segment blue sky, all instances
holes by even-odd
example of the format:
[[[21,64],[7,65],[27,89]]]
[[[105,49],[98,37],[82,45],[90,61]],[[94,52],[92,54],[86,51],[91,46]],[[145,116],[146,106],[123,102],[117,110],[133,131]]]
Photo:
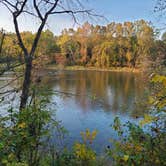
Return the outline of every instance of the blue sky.
[[[95,0],[94,6],[96,4],[95,8],[103,13],[111,20],[119,21],[134,20],[143,18],[148,20],[153,19],[152,16],[153,11],[155,4],[155,0],[99,0]],[[102,3],[100,2],[102,1]]]
[[[84,6],[90,9],[94,9],[95,12],[99,14],[104,15],[109,21],[110,22],[114,21],[117,22],[132,21],[140,19],[144,19],[148,21],[151,21],[157,28],[161,28],[161,22],[158,22],[158,17],[154,14],[153,10],[156,2],[156,0],[89,0]],[[49,18],[47,28],[51,29],[55,34],[60,34],[61,30],[65,28],[73,27],[73,22],[71,18],[65,15],[61,16],[57,16]],[[6,29],[8,31],[14,31],[12,20],[12,18],[6,9],[0,5],[0,28],[2,27]],[[35,32],[37,27],[38,23],[33,17],[29,19],[25,17],[21,17],[23,18],[20,18],[20,29],[23,31],[28,30],[34,32]],[[109,22],[99,20],[94,24],[106,24]],[[85,18],[79,23],[83,23],[87,19]]]

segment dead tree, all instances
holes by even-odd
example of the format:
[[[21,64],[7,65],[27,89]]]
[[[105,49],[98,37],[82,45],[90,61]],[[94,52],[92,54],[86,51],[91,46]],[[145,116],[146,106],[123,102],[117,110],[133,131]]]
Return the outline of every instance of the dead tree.
[[[87,2],[86,0],[81,0],[83,1],[77,0],[0,0],[0,4],[3,4],[8,10],[11,14],[13,18],[13,21],[19,45],[21,48],[23,52],[25,64],[25,69],[23,85],[22,86],[22,90],[20,102],[20,110],[24,109],[26,106],[28,99],[30,86],[31,82],[32,62],[33,61],[35,52],[43,29],[47,22],[49,16],[54,15],[64,14],[68,14],[73,18],[76,23],[77,21],[77,15],[80,14],[85,14],[91,17],[92,16],[98,16],[94,14],[93,14],[92,10],[86,10],[84,6]],[[30,51],[27,49],[23,41],[22,37],[20,33],[19,24],[18,18],[23,14],[29,16],[34,16],[35,18],[40,20],[39,26]]]

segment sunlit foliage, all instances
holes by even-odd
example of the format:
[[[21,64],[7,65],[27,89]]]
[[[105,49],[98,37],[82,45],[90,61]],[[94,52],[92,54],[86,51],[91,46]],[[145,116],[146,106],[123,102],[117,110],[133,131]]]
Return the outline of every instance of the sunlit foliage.
[[[55,36],[51,31],[47,30],[42,32],[40,40],[35,55],[37,57],[41,56],[45,56],[49,58],[53,62],[57,64],[70,65],[79,65],[100,67],[104,68],[111,67],[131,67],[133,68],[140,67],[144,68],[148,66],[159,66],[165,64],[165,51],[166,45],[164,36],[163,34],[162,40],[157,40],[156,31],[149,23],[143,20],[137,20],[139,21],[131,22],[117,23],[113,22],[105,26],[95,25],[97,26],[92,25],[87,22],[77,29],[64,29],[60,36]],[[17,59],[21,61],[23,59],[21,55],[23,54],[18,45],[15,34],[7,33],[2,49],[2,53],[4,56]],[[34,38],[35,34],[28,32],[22,32],[21,34],[24,42],[28,50],[30,50],[32,42]]]

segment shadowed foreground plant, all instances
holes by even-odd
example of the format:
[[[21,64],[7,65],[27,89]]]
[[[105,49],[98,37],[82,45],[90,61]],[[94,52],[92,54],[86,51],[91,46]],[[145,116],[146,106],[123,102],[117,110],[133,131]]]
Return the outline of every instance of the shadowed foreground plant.
[[[43,137],[48,135],[48,124],[50,121],[50,113],[47,111],[43,109],[38,106],[34,105],[35,106],[30,106],[26,108],[20,112],[15,111],[11,108],[8,112],[8,116],[4,117],[1,117],[0,122],[0,155],[0,165],[7,165],[7,163],[12,163],[17,162],[21,164],[22,163],[26,163],[29,165],[33,166],[38,165],[40,158],[40,148],[43,144],[44,143],[42,139]]]
[[[150,113],[145,115],[138,125],[128,122],[123,125],[121,124],[119,118],[115,118],[113,128],[117,131],[119,136],[119,140],[111,140],[113,143],[113,149],[107,150],[107,154],[111,157],[114,162],[114,165],[119,165],[124,166],[129,165],[140,166],[162,166],[166,165],[166,130],[165,126],[166,114],[165,110],[166,106],[166,98],[165,94],[166,90],[166,77],[164,76],[156,75],[151,79],[154,84],[154,92],[150,98],[150,102],[152,105]],[[128,129],[124,130],[124,125]]]

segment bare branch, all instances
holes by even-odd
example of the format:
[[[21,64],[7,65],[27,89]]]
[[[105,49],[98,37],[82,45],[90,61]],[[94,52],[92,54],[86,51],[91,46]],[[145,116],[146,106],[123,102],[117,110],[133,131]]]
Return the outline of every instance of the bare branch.
[[[22,12],[27,2],[27,0],[24,0],[19,11],[18,7],[17,9],[18,10],[14,12],[13,15],[17,18]],[[15,5],[17,6],[17,4]]]
[[[62,11],[57,11],[49,13],[51,14],[60,14],[69,13],[73,14],[84,13],[91,14],[89,13],[93,10],[83,10],[75,11],[69,10],[66,10]]]
[[[38,15],[41,20],[42,21],[43,21],[43,17],[39,9],[37,3],[36,5],[36,0],[33,0],[34,7]]]
[[[14,5],[12,3],[7,0],[2,0],[0,2],[3,4],[12,12],[11,8],[12,8],[14,9],[17,10],[16,6]],[[10,8],[11,7],[11,8]]]
[[[49,13],[50,15],[52,11],[56,8],[59,1],[60,0],[56,0],[52,7],[46,12],[45,17],[45,18],[48,17]]]
[[[0,92],[0,95],[3,95],[9,93],[13,93],[19,90],[15,89],[11,89],[13,90],[9,90],[2,92]]]
[[[20,78],[24,75],[19,75],[21,76],[18,76],[10,81],[11,82],[6,83],[4,86],[0,87],[0,89],[4,89],[5,88],[11,84],[15,81],[19,79],[17,78]]]
[[[22,49],[24,53],[25,59],[28,54],[28,52],[26,48],[27,47],[25,47],[23,42],[21,36],[18,25],[17,18],[18,17],[15,17],[14,13],[13,16],[13,20],[15,29],[17,36],[19,44],[19,45]]]
[[[47,16],[46,19],[45,17],[41,24],[38,30],[35,38],[30,52],[30,56],[34,57],[33,56],[33,54],[34,54],[37,47],[37,45],[41,35],[41,33],[44,27],[47,20]]]
[[[26,13],[37,18],[38,18],[38,14],[37,16],[35,13],[25,10],[21,11],[24,13]]]
[[[19,64],[17,64],[9,67],[8,69],[8,67],[0,71],[0,76],[4,74],[4,73],[8,71],[13,70],[13,69],[23,65],[25,64],[23,63]]]

